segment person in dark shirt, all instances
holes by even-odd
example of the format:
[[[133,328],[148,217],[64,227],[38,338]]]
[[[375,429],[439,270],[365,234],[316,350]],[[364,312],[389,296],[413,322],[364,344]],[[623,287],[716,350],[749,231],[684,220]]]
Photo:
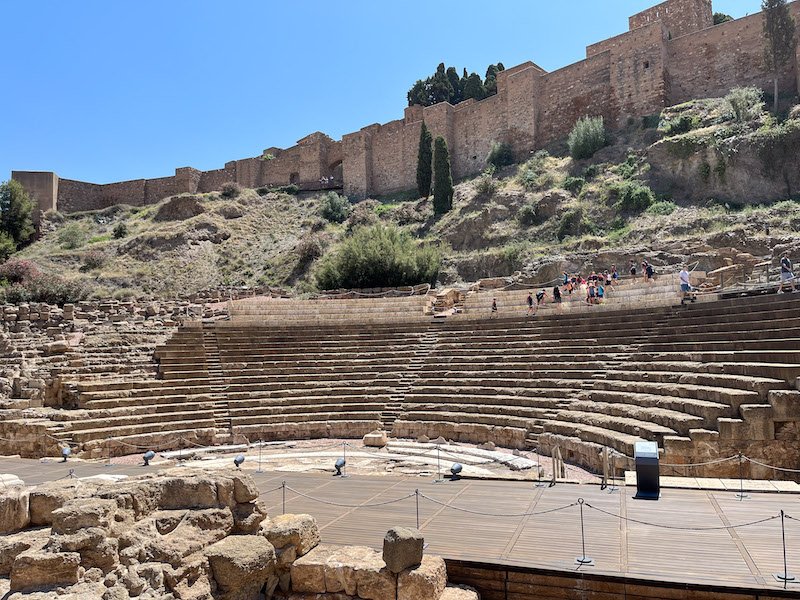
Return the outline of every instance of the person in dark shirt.
[[[793,267],[792,263],[789,257],[788,253],[784,253],[781,258],[780,263],[781,272],[780,275],[780,282],[779,293],[784,292],[784,285],[788,282],[791,286],[792,292],[796,291],[794,280]]]
[[[493,298],[492,304],[491,307],[491,311],[490,318],[492,317],[496,317],[498,310],[498,308],[496,298]]]
[[[527,315],[530,316],[533,312],[534,303],[533,300],[532,292],[529,292],[529,293],[527,297],[527,307],[528,305]]]
[[[553,289],[553,299],[554,303],[561,303],[562,299],[560,288],[557,284]]]

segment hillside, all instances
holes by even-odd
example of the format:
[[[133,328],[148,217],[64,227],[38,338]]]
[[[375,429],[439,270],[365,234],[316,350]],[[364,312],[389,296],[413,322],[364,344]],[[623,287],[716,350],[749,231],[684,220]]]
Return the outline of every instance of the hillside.
[[[800,203],[792,199],[800,189],[800,112],[797,107],[780,122],[767,113],[759,101],[750,99],[739,116],[729,98],[700,100],[667,109],[658,117],[632,122],[589,160],[570,159],[564,143],[534,154],[528,160],[456,184],[453,211],[435,220],[430,199],[415,199],[412,192],[362,201],[349,207],[349,215],[343,223],[330,222],[321,216],[326,197],[251,189],[178,196],[147,207],[116,206],[104,210],[66,215],[46,213],[41,238],[15,257],[34,261],[42,270],[82,282],[94,297],[170,296],[220,286],[273,285],[303,293],[315,290],[314,270],[317,260],[360,226],[383,223],[400,225],[421,240],[437,242],[444,256],[438,282],[452,283],[521,272],[544,282],[567,270],[604,269],[616,263],[623,271],[630,258],[646,258],[667,270],[686,260],[699,260],[701,270],[724,266],[726,258],[742,252],[759,257],[799,248]]]

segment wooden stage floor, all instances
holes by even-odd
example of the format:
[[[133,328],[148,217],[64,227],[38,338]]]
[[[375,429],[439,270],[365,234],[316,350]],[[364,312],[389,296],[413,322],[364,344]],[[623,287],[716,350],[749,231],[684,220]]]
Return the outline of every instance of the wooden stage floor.
[[[537,488],[529,482],[467,480],[439,483],[419,477],[355,476],[342,479],[323,474],[257,472],[247,469],[255,478],[271,515],[281,514],[283,500],[282,482],[286,481],[285,512],[312,514],[317,518],[324,542],[382,547],[383,533],[393,525],[415,526],[417,522],[417,497],[414,490],[419,490],[419,524],[428,545],[427,552],[450,558],[574,571],[578,569],[607,574],[622,574],[666,581],[761,588],[783,588],[772,574],[783,571],[780,510],[788,514],[785,524],[789,573],[800,578],[800,519],[800,494],[754,493],[739,501],[735,491],[663,489],[660,501],[634,500],[635,488],[623,486],[616,491],[602,490],[597,485],[561,485]],[[0,458],[0,473],[15,473],[30,485],[65,476],[72,467],[82,477],[104,473],[135,475],[146,471],[140,467],[91,463],[42,463],[30,460]],[[584,499],[586,555],[594,560],[594,566],[576,567],[575,558],[582,555],[579,498]],[[800,593],[800,582],[788,585]],[[765,520],[747,527],[738,525]]]

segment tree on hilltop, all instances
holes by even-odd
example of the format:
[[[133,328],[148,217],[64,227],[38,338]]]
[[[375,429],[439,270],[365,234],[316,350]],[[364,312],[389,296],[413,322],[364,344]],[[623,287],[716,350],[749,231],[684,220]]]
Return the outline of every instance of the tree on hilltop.
[[[496,84],[497,74],[505,69],[504,65],[501,62],[496,65],[489,65],[486,74],[484,84],[486,96],[497,94],[497,82]]]
[[[453,67],[448,67],[446,71],[446,75],[450,83],[453,90],[449,102],[454,105],[462,101],[463,99],[463,86],[460,78],[457,73],[456,69]]]
[[[465,100],[471,98],[477,100],[481,100],[485,98],[487,94],[483,82],[478,74],[472,73],[468,77],[464,86],[463,95]]]
[[[440,215],[449,211],[452,207],[453,189],[453,185],[449,153],[446,141],[443,137],[439,136],[435,139],[434,146],[433,162],[434,176],[434,189],[433,206],[435,215]]]
[[[421,127],[418,154],[417,175],[416,173],[418,191],[421,197],[428,197],[430,193],[432,181],[432,144],[433,138],[424,121],[423,120]]]
[[[718,25],[723,23],[732,21],[734,20],[732,16],[725,13],[719,12],[715,12],[713,15],[713,24]]]
[[[433,75],[424,79],[417,80],[407,93],[408,106],[416,105],[427,106],[446,101],[454,105],[464,100],[471,98],[479,100],[496,93],[496,80],[497,74],[504,69],[503,63],[491,64],[487,70],[485,80],[478,75],[474,73],[468,75],[467,70],[463,68],[463,73],[460,78],[455,67],[446,67],[444,63],[440,63]]]
[[[32,221],[32,215],[34,208],[34,204],[27,193],[19,182],[14,180],[10,180],[0,185],[0,229],[8,235],[18,247],[27,243],[31,238],[35,230]]]
[[[795,52],[795,24],[785,0],[762,0],[761,8],[764,13],[764,23],[763,28],[765,40],[764,56],[767,69],[773,73],[774,91],[774,114],[778,113],[778,87],[780,70],[791,60]]]

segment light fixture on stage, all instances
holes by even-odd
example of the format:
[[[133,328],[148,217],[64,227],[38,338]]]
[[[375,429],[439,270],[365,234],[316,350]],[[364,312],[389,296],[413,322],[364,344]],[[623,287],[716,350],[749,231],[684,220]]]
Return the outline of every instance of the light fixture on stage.
[[[455,463],[450,467],[451,477],[451,481],[460,480],[461,476],[460,475],[462,471],[463,467],[460,463]]]
[[[242,465],[245,460],[245,456],[241,454],[238,454],[234,459],[234,463],[237,469]]]
[[[68,457],[71,455],[71,448],[69,447],[64,447],[61,449],[62,461],[63,462],[67,462]]]
[[[346,466],[346,461],[344,458],[340,458],[336,460],[335,465],[335,469],[336,471],[335,476],[343,477],[342,469]]]
[[[155,452],[151,450],[148,450],[143,456],[143,462],[144,460],[143,466],[149,466],[150,460],[152,460],[155,456]]]

